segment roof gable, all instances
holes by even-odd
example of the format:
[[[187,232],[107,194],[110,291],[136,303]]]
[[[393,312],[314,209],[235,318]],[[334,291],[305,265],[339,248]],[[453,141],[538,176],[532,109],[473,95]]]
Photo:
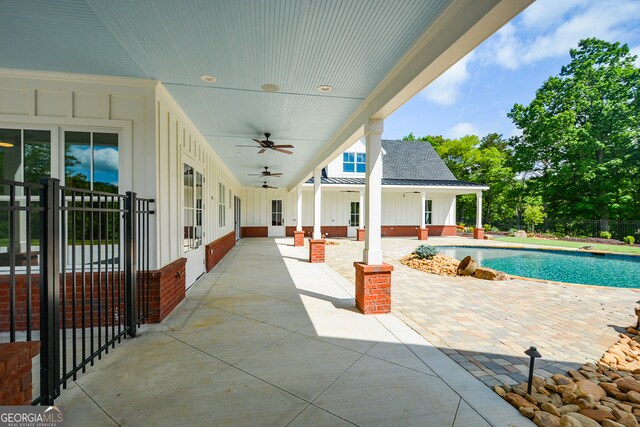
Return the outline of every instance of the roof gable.
[[[456,178],[436,152],[430,143],[422,141],[382,140],[382,146],[387,153],[383,157],[383,179],[400,179],[423,180],[438,181],[445,180],[447,181],[456,180]]]

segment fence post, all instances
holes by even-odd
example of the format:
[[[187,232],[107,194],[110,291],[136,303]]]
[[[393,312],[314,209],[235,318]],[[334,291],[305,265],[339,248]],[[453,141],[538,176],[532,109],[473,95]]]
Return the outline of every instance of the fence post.
[[[135,192],[126,192],[124,222],[125,246],[125,263],[124,267],[125,275],[125,305],[126,325],[129,336],[135,337],[137,333],[137,302],[136,261],[137,245],[136,238],[137,234],[136,225],[136,215],[137,197]]]
[[[60,261],[59,257],[60,239],[59,223],[60,219],[60,187],[58,179],[42,179],[41,183],[43,186],[40,193],[41,219],[40,248],[40,281],[40,336],[41,344],[40,359],[40,392],[42,405],[52,405],[59,394],[60,376],[60,345],[59,336],[60,322],[59,317],[60,303],[59,299],[60,291]]]

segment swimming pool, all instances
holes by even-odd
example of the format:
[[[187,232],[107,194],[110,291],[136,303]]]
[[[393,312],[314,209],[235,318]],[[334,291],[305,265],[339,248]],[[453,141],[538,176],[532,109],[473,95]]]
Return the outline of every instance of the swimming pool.
[[[594,254],[587,252],[572,252],[557,250],[513,249],[461,246],[438,246],[440,254],[450,256],[460,260],[470,255],[483,266],[504,272],[513,275],[562,282],[613,287],[636,288],[640,287],[640,257],[614,254]]]

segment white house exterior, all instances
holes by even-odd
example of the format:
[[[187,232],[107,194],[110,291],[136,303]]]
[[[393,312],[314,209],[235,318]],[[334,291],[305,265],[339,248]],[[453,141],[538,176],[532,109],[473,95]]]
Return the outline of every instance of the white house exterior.
[[[428,234],[432,236],[456,235],[456,196],[463,194],[477,194],[481,203],[482,191],[489,188],[481,184],[457,181],[429,143],[418,141],[402,141],[382,140],[383,173],[382,178],[382,236],[417,236],[420,229],[428,228]],[[360,208],[364,203],[366,148],[362,141],[358,141],[330,162],[323,171],[322,181],[321,220],[322,234],[328,237],[357,237],[357,230],[364,228]],[[248,236],[293,236],[297,224],[297,193],[274,189],[253,188],[243,190],[242,232]],[[313,178],[302,186],[302,226],[307,236],[311,236],[313,227]],[[275,225],[280,216],[273,217],[271,209],[281,205],[273,200],[282,200],[284,214],[282,218],[284,227]],[[277,185],[279,178],[270,178],[269,183],[273,186]],[[482,227],[482,221],[480,217],[478,227]]]
[[[384,176],[380,160],[384,119],[531,3],[533,0],[454,0],[373,2],[361,0],[347,10],[327,5],[342,18],[338,20],[317,2],[163,2],[116,2],[106,1],[12,2],[0,0],[0,25],[8,36],[0,44],[0,127],[4,170],[0,179],[23,181],[26,169],[24,149],[35,129],[40,146],[50,147],[49,176],[65,182],[79,171],[84,171],[90,187],[97,183],[116,185],[118,193],[133,191],[156,202],[152,223],[150,268],[159,273],[186,259],[185,278],[176,286],[187,287],[218,261],[240,237],[285,236],[296,227],[312,227],[316,238],[324,226],[329,236],[355,236],[356,227],[367,229],[363,261],[367,265],[382,264],[380,235],[413,235],[418,227],[429,226],[431,234],[449,234],[455,225],[455,194],[480,193],[483,187],[441,181],[411,183]],[[293,155],[240,147],[268,131],[276,142],[295,146]],[[266,166],[284,176],[266,180],[278,189],[255,188],[265,180],[247,177]],[[345,171],[342,152],[354,153],[353,172]],[[78,166],[65,165],[70,145],[77,154]],[[431,201],[431,224],[425,224],[423,199]],[[312,175],[319,179],[326,166],[326,183],[308,181]],[[359,162],[356,154],[366,154],[366,163]],[[397,13],[381,16],[392,7]],[[358,203],[358,216],[351,208]]]

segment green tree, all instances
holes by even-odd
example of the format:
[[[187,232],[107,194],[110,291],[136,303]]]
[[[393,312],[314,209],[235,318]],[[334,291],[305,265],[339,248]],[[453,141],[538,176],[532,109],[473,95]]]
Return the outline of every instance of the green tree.
[[[531,232],[534,232],[535,226],[543,223],[547,215],[544,211],[544,208],[540,197],[528,197],[524,209],[523,215],[523,220],[525,224],[530,226]]]
[[[640,189],[639,171],[640,159],[639,148],[640,124],[640,70],[634,66],[635,56],[630,55],[628,46],[591,38],[580,41],[577,49],[570,50],[571,62],[562,68],[560,74],[545,81],[532,102],[526,106],[516,104],[508,115],[523,132],[522,137],[512,139],[516,171],[529,174],[528,184],[541,194],[550,213],[555,217],[600,218],[605,225],[609,219],[629,218],[639,210],[640,204],[637,196]]]

